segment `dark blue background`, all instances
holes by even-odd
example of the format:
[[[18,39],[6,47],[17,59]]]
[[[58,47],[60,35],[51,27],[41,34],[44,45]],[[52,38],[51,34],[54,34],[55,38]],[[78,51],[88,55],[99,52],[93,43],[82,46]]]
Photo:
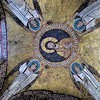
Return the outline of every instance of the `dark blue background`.
[[[60,62],[65,60],[65,58],[60,56],[61,55],[58,55],[56,51],[53,53],[47,53],[43,51],[41,47],[41,43],[45,38],[49,37],[53,37],[57,39],[59,41],[65,38],[70,38],[70,35],[66,32],[64,30],[58,29],[53,29],[51,30],[50,30],[43,34],[43,35],[40,40],[40,43],[39,48],[40,52],[45,59],[51,62]]]

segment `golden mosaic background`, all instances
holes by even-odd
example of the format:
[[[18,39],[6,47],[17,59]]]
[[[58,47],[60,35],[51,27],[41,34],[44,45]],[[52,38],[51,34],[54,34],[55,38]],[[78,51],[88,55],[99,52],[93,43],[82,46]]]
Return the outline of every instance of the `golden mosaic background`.
[[[33,37],[32,33],[30,33],[22,28],[14,22],[12,18],[6,13],[7,19],[8,36],[9,54],[9,59],[8,72],[16,65],[20,62],[33,55]],[[42,76],[32,85],[31,89],[41,89],[52,90],[56,92],[70,94],[71,96],[71,94],[75,96],[82,97],[82,96],[75,87],[70,77],[69,72],[70,71],[66,70],[62,67],[58,68],[49,68],[44,70]],[[84,0],[38,0],[39,2],[43,13],[44,21],[50,20],[54,22],[63,22],[69,20],[72,15],[73,15],[75,11],[81,4]],[[84,36],[81,40],[81,42],[79,45],[79,51],[82,55],[82,56],[90,65],[94,66],[96,70],[100,73],[100,35],[99,33],[100,29],[98,29],[93,32]],[[11,82],[14,77],[12,75],[11,79],[10,77],[6,83],[7,86],[10,82]],[[33,7],[32,2],[32,0],[25,0],[31,5],[29,6]]]

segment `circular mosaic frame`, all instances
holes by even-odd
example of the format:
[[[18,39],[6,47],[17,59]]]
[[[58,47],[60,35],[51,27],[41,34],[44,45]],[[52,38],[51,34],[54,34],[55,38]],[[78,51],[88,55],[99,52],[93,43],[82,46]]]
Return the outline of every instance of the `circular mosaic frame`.
[[[56,93],[52,91],[42,90],[30,90],[28,91],[19,93],[11,97],[9,100],[30,100],[28,99],[33,100],[82,100],[80,98],[70,95],[64,94]]]
[[[34,51],[36,56],[41,62],[42,63],[45,65],[50,65],[54,67],[55,66],[59,67],[62,66],[66,66],[72,62],[73,62],[73,59],[74,61],[77,55],[78,48],[79,40],[75,31],[68,25],[62,24],[63,23],[58,23],[56,24],[46,25],[43,27],[41,29],[36,36],[34,40]],[[39,50],[39,45],[41,37],[44,33],[50,30],[52,30],[53,29],[59,29],[63,30],[68,33],[73,41],[74,45],[74,50],[71,54],[69,58],[61,62],[58,62],[54,63],[56,62],[51,62],[43,58],[43,57]]]

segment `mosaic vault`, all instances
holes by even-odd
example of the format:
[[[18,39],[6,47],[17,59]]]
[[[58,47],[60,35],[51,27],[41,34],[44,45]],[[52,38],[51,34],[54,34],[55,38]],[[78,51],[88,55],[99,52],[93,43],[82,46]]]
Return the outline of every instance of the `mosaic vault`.
[[[100,80],[100,75],[93,67],[89,65],[82,59],[80,54],[78,54],[78,46],[83,35],[84,35],[92,31],[100,26],[99,20],[100,18],[100,0],[98,0],[88,5],[90,2],[90,0],[86,0],[79,8],[74,14],[74,15],[70,21],[62,23],[53,23],[53,22],[48,24],[48,21],[43,24],[43,18],[41,10],[37,0],[33,0],[34,7],[34,11],[25,1],[26,0],[2,0],[4,1],[0,1],[0,15],[1,13],[0,20],[0,89],[2,89],[3,81],[4,83],[4,78],[7,79],[16,72],[18,72],[16,77],[8,87],[5,91],[0,98],[0,100],[9,100],[9,98],[13,98],[11,100],[15,99],[15,98],[19,99],[21,98],[24,100],[24,97],[32,99],[35,97],[37,99],[41,98],[40,94],[44,93],[44,100],[46,97],[46,95],[53,98],[64,98],[59,94],[54,97],[55,93],[50,92],[46,91],[30,91],[16,95],[19,92],[24,89],[26,90],[39,78],[46,67],[46,66],[55,67],[63,67],[67,68],[74,83],[78,90],[82,93],[83,93],[83,87],[91,96],[88,97],[88,99],[95,98],[96,100],[100,100],[100,85],[99,78]],[[8,60],[7,55],[8,57],[7,44],[7,35],[6,22],[3,4],[8,8],[6,9],[5,9],[15,21],[16,22],[21,26],[27,30],[33,33],[33,53],[34,55],[28,59],[24,61],[23,61],[13,68],[12,70],[5,78],[6,68],[8,64]],[[78,100],[80,99],[73,96],[69,96],[65,95],[65,100],[69,99],[72,100]],[[70,24],[73,19],[73,25],[68,25]],[[37,98],[37,94],[35,93],[39,93]],[[34,93],[36,95],[33,97]],[[81,90],[81,86],[82,84],[82,88]]]

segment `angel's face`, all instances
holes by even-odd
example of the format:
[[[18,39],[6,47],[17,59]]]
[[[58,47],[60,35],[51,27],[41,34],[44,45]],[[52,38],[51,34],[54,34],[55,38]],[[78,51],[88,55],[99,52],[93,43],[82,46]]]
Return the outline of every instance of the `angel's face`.
[[[83,26],[85,24],[81,21],[77,23],[77,26],[78,28]]]
[[[32,71],[33,70],[37,67],[37,64],[35,62],[31,67]]]
[[[35,27],[36,29],[37,25],[37,22],[34,20],[32,20],[30,21],[31,27]]]
[[[76,66],[75,69],[77,73],[81,71],[80,70],[78,66]]]

